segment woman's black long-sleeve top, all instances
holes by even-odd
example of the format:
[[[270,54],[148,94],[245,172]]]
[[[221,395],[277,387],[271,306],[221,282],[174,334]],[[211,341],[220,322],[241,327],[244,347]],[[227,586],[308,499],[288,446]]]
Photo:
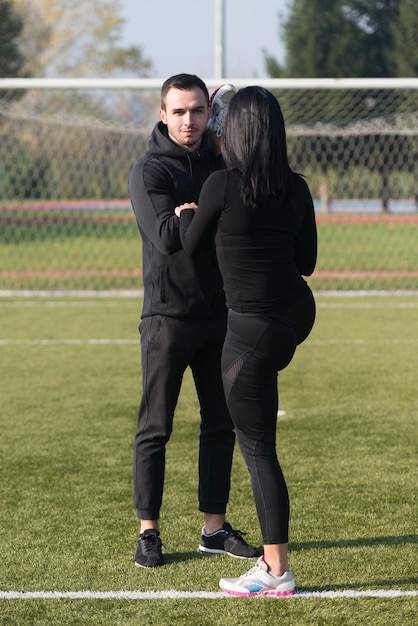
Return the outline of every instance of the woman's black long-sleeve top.
[[[304,295],[308,286],[302,276],[310,276],[314,270],[317,256],[317,233],[313,201],[305,180],[297,174],[292,174],[292,190],[285,201],[272,200],[267,207],[249,208],[243,204],[240,194],[240,178],[238,172],[233,170],[216,171],[207,179],[201,191],[197,210],[182,210],[180,217],[180,237],[184,250],[190,254],[194,253],[206,238],[215,237],[217,259],[223,279],[227,306],[238,312],[273,317],[281,314],[281,309]]]

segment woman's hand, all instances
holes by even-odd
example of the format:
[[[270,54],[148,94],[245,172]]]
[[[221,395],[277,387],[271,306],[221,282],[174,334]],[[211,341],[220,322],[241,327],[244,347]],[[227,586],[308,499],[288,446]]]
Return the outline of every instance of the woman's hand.
[[[175,210],[175,214],[179,217],[182,210],[187,209],[191,209],[196,210],[197,208],[197,204],[193,202],[191,203],[185,203],[176,207]]]

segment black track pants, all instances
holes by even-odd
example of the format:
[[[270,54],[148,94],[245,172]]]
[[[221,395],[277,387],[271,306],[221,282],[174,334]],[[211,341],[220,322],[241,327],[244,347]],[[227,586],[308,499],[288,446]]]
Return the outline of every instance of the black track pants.
[[[222,385],[220,365],[226,326],[224,320],[184,320],[162,316],[152,316],[143,319],[140,324],[142,363],[143,393],[138,414],[138,430],[135,438],[133,471],[134,487],[134,502],[138,519],[158,519],[162,503],[165,474],[165,452],[173,427],[173,417],[186,367],[191,368],[201,409],[199,447],[199,479],[198,494],[200,511],[210,513],[225,513],[230,491],[230,476],[235,436],[232,422],[226,404]]]

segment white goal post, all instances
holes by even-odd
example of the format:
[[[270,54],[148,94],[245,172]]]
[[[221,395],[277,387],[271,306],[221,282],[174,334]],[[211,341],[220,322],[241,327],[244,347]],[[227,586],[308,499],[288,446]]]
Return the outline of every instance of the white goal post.
[[[251,85],[259,85],[269,89],[418,89],[418,78],[300,78],[296,79],[268,78],[225,78],[221,79],[208,78],[204,80],[209,89],[214,89],[225,82],[234,84],[238,89]],[[160,89],[165,79],[161,78],[0,78],[0,89],[147,89]]]

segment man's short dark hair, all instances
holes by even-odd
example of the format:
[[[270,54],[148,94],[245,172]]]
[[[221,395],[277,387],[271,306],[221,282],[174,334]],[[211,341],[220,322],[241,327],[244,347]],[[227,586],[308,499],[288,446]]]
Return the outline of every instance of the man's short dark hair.
[[[196,75],[183,73],[169,77],[163,84],[161,90],[161,109],[165,110],[165,99],[168,92],[171,88],[187,91],[196,88],[200,88],[203,92],[206,98],[209,107],[209,95],[207,87],[203,80]]]

